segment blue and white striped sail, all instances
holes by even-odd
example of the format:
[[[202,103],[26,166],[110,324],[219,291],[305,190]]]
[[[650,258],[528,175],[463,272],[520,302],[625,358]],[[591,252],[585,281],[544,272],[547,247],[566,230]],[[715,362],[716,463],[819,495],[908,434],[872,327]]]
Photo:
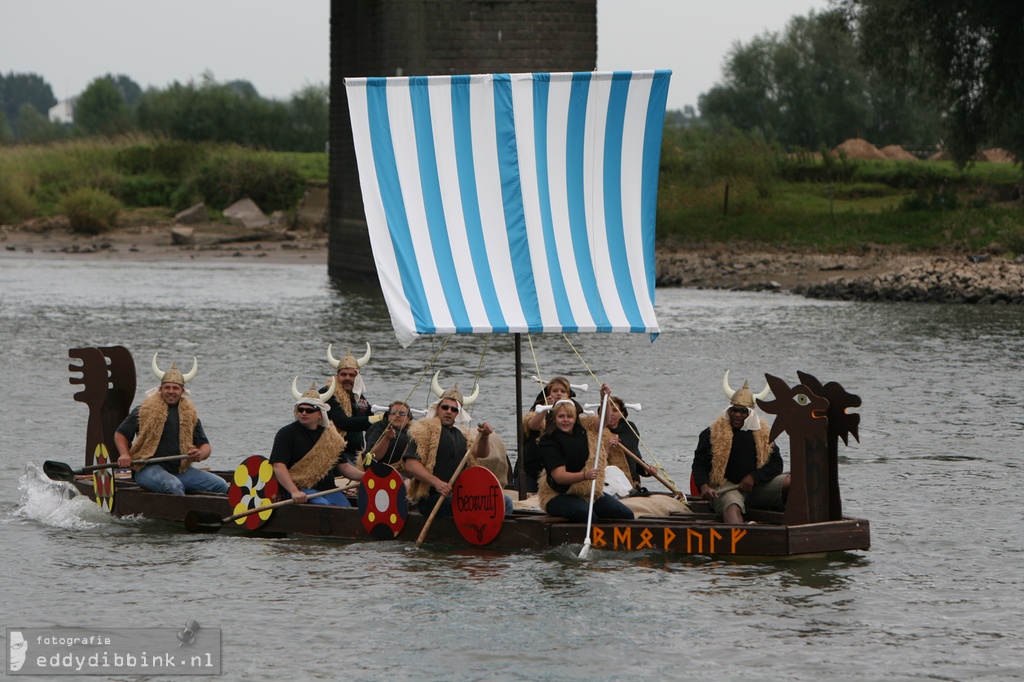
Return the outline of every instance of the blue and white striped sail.
[[[660,332],[654,312],[654,240],[660,150],[670,71],[637,71],[345,79],[366,218],[376,266],[398,340],[406,346],[419,334],[530,332]]]

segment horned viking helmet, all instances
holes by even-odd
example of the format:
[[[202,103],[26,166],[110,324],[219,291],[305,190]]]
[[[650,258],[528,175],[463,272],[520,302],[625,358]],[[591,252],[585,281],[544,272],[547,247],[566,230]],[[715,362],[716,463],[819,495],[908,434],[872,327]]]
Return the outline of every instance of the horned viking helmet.
[[[292,390],[292,394],[297,403],[305,400],[325,402],[331,398],[334,393],[336,384],[335,377],[331,376],[331,382],[327,390],[321,394],[316,387],[315,381],[305,393],[300,393],[297,387],[297,376],[293,379]]]
[[[172,362],[172,367],[165,372],[159,369],[157,362],[158,353],[154,353],[151,368],[153,373],[161,383],[176,383],[183,387],[195,377],[197,372],[197,359],[193,356],[193,367],[187,374],[183,375],[181,371],[177,368],[176,362]]]
[[[370,343],[366,343],[366,354],[361,358],[355,358],[350,349],[342,359],[336,359],[332,353],[332,344],[329,344],[327,351],[327,357],[330,364],[336,370],[346,368],[359,370],[369,362],[371,355]]]
[[[457,383],[451,388],[446,390],[442,389],[438,381],[439,372],[436,372],[432,380],[432,389],[435,395],[440,399],[451,399],[457,401],[461,406],[466,407],[470,406],[477,400],[479,393],[479,384],[476,385],[473,392],[470,396],[463,398],[462,394],[458,390]]]
[[[723,380],[723,390],[731,405],[735,405],[745,407],[752,410],[755,406],[755,399],[764,399],[770,394],[770,387],[766,385],[764,389],[756,395],[752,393],[749,387],[748,381],[745,380],[743,386],[738,390],[733,390],[729,384],[729,370],[726,370]]]

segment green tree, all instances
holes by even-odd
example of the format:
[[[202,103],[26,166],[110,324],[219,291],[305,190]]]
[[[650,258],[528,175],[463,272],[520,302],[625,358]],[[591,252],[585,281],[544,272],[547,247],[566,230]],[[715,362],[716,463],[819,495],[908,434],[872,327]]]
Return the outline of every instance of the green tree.
[[[8,124],[12,125],[16,134],[18,128],[16,123],[21,106],[27,103],[32,105],[36,111],[45,115],[58,102],[53,94],[51,86],[40,76],[30,73],[19,73],[9,72],[6,76],[0,75],[0,99]]]
[[[309,84],[293,94],[289,106],[290,129],[293,136],[289,149],[296,151],[323,151],[329,135],[329,97],[327,85],[322,84]]]
[[[850,137],[865,137],[878,144],[934,142],[938,135],[938,118],[929,102],[920,96],[920,89],[896,88],[882,73],[869,69],[860,58],[859,38],[843,12],[835,10],[792,19],[782,34],[767,33],[754,39],[749,45],[733,44],[724,69],[724,83],[713,88],[699,99],[702,115],[713,120],[722,120],[743,130],[757,130],[770,139],[776,139],[787,145],[815,149],[823,145],[831,147]]]
[[[63,128],[58,124],[51,122],[47,116],[39,112],[29,103],[24,103],[19,110],[18,120],[19,138],[27,142],[36,143],[48,142],[63,137]]]
[[[115,76],[109,73],[105,76],[115,85],[122,95],[126,106],[130,109],[134,108],[138,102],[142,92],[141,88],[136,82],[126,75],[120,74]]]
[[[1024,158],[1024,89],[1020,85],[1021,69],[1024,64],[1024,3],[1004,0],[837,0],[860,35],[864,59],[894,82],[909,87],[922,86],[940,103],[946,131],[946,148],[962,166],[981,145],[1003,146],[1020,158]]]
[[[112,135],[125,132],[129,129],[129,116],[123,95],[109,75],[94,79],[80,95],[75,106],[75,124],[88,134]]]
[[[9,142],[13,137],[13,133],[8,123],[5,111],[3,109],[1,105],[0,108],[0,143]]]

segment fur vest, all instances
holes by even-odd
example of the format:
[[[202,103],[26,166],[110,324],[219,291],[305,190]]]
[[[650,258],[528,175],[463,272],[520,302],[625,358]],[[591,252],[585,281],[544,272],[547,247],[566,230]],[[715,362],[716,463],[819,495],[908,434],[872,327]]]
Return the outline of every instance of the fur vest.
[[[422,465],[433,474],[442,427],[440,420],[436,418],[417,420],[408,428],[409,439],[415,443]],[[433,486],[412,476],[409,480],[408,501],[417,502],[427,497],[430,493]],[[474,453],[478,438],[474,438],[468,445],[467,452]],[[471,454],[467,462],[466,467],[478,465],[476,458]],[[460,430],[465,437],[465,431]]]
[[[710,426],[710,434],[712,458],[708,482],[712,486],[717,488],[725,483],[725,472],[731,452],[733,436],[733,431],[728,416],[722,415]],[[770,429],[769,425],[759,418],[760,428],[752,432],[756,450],[756,458],[757,468],[761,468],[768,462],[771,452],[769,437]]]
[[[333,423],[329,423],[314,446],[288,471],[294,483],[301,489],[312,487],[327,475],[337,463],[340,454],[347,444],[344,438],[336,428]]]
[[[588,447],[588,460],[585,468],[592,468],[593,455],[597,445],[598,424],[599,418],[588,415],[581,415],[579,421],[587,433]],[[603,493],[605,485],[605,475],[604,470],[608,463],[610,431],[606,430],[602,437],[601,452],[597,467],[599,471],[594,490],[595,498]],[[539,478],[538,485],[539,506],[545,511],[549,501],[560,494],[552,488],[548,482],[548,474],[545,469]],[[566,494],[571,494],[589,500],[591,492],[591,481],[584,480],[571,484]],[[618,454],[623,457],[622,453]]]
[[[132,461],[144,461],[153,457],[160,442],[168,415],[168,405],[158,392],[146,398],[139,406],[139,429],[130,451]],[[192,438],[198,421],[198,417],[194,404],[190,399],[183,397],[178,402],[179,428],[179,454],[186,455],[194,446]],[[179,465],[179,473],[186,471],[191,465],[190,459],[182,459]],[[134,465],[134,470],[139,470],[145,465]]]

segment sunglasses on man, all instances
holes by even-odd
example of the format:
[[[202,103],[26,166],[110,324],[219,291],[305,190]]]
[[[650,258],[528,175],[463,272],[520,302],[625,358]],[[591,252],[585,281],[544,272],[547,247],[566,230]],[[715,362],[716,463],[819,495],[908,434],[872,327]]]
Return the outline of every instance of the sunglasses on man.
[[[458,406],[450,405],[444,404],[446,405],[439,405],[439,409],[443,411],[449,411],[454,414],[458,414],[460,410]]]
[[[305,414],[311,414],[315,413],[320,412],[319,408],[312,406],[299,406],[295,409],[300,413]]]

